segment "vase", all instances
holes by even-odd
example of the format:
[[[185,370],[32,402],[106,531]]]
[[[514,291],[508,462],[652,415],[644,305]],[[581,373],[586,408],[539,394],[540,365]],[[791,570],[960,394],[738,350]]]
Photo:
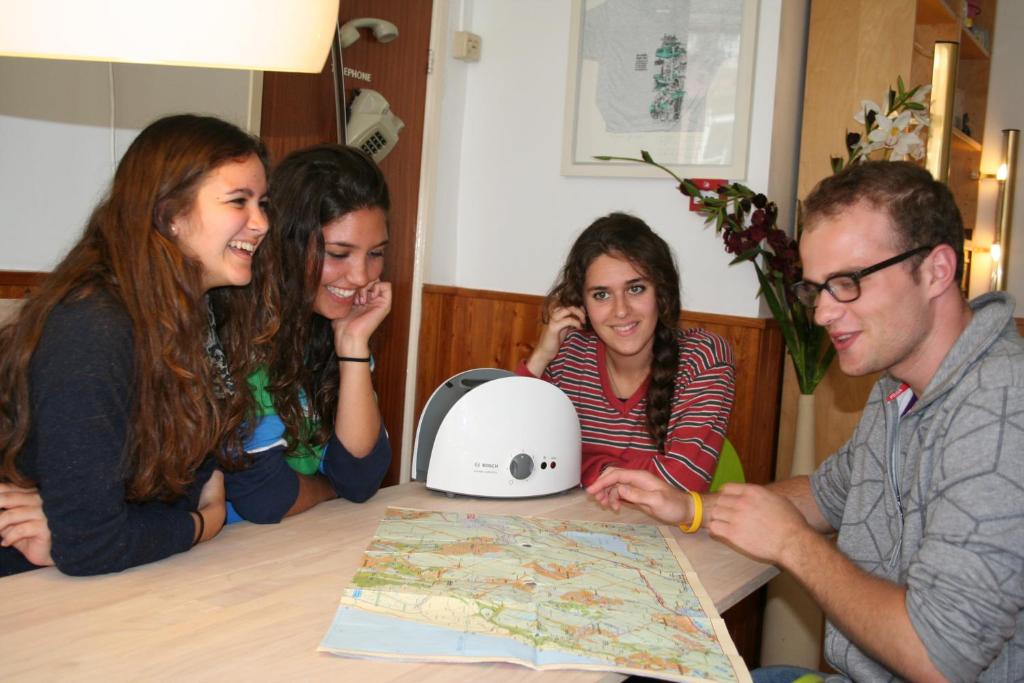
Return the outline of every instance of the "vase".
[[[790,476],[809,475],[816,468],[815,435],[815,400],[813,394],[800,394],[798,401],[793,454],[791,463]]]
[[[800,666],[814,670],[820,669],[823,616],[816,603],[791,574],[783,572],[769,584],[763,624],[761,656],[761,666],[780,665]],[[815,433],[815,407],[813,394],[801,394],[798,399],[794,446],[790,476],[809,475],[816,466],[814,441]]]

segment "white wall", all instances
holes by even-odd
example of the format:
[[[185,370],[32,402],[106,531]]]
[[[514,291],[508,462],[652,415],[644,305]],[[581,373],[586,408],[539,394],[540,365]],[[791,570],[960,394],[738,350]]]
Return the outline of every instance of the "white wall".
[[[0,270],[51,270],[80,235],[89,214],[106,190],[117,161],[138,132],[152,120],[169,113],[192,112],[214,114],[251,130],[258,130],[258,108],[250,105],[260,101],[260,78],[244,71],[118,64],[113,66],[115,127],[111,129],[110,69],[106,63],[61,61],[0,57],[0,208]]]
[[[683,278],[683,306],[690,310],[746,316],[762,315],[753,268],[747,264],[732,266],[719,238],[692,213],[669,177],[658,179],[562,177],[560,173],[571,5],[567,0],[466,0],[451,5],[449,32],[461,27],[482,35],[482,61],[469,64],[446,59],[437,201],[429,226],[425,279],[428,283],[534,294],[547,292],[575,236],[596,217],[619,209],[641,216],[675,248]],[[748,167],[744,183],[758,190],[770,190],[789,221],[793,214],[807,12],[806,0],[760,0]]]
[[[993,42],[993,48],[981,167],[982,173],[994,173],[1002,160],[1002,130],[1010,128],[1024,129],[1024,89],[1017,86],[1021,66],[1024,62],[1024,43],[1020,40],[1024,32],[1024,3],[1017,0],[1005,0],[999,3]],[[1011,231],[1011,245],[1008,257],[1006,288],[1018,302],[1017,312],[1019,316],[1024,296],[1024,163],[1019,158],[1024,149],[1019,148],[1016,185],[1013,189],[1016,204]],[[984,246],[991,245],[996,212],[997,183],[993,180],[982,180],[980,184],[977,226],[974,237],[974,243]],[[977,254],[972,272],[972,293],[986,290],[991,263],[988,254]]]

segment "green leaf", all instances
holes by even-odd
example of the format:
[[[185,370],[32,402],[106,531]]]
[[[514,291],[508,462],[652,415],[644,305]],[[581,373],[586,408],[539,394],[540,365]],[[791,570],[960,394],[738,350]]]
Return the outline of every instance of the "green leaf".
[[[653,164],[655,163],[653,159],[649,153],[645,150],[641,150],[641,157],[646,163]]]
[[[687,195],[691,197],[701,197],[701,192],[693,182],[685,178],[681,181],[680,186]]]
[[[903,81],[902,76],[898,75],[897,80],[897,84],[898,92],[901,97],[905,94],[905,86]]]
[[[780,326],[786,346],[792,355],[800,353],[801,346],[793,324],[786,311],[780,303],[774,291],[758,264],[753,262],[763,295],[773,316]],[[798,367],[797,372],[799,377],[800,371]]]
[[[917,111],[926,110],[927,108],[923,103],[917,102],[907,102],[905,106],[907,109]]]
[[[731,266],[746,261],[753,261],[755,257],[764,252],[760,247],[755,247],[743,252],[735,257],[729,264]]]

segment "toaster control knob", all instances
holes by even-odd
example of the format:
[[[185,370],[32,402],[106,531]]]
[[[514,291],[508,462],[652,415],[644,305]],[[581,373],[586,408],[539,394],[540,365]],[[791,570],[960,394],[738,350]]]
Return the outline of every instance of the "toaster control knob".
[[[522,480],[528,478],[532,473],[534,469],[534,462],[531,456],[525,453],[519,453],[513,457],[510,466],[510,472],[515,479]]]

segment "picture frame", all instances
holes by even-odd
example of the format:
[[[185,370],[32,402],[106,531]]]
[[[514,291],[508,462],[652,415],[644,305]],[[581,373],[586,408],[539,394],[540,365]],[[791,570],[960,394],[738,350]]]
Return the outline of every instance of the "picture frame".
[[[642,149],[681,177],[708,177],[739,180],[746,177],[758,8],[759,0],[645,0],[642,14],[630,0],[573,0],[561,172],[567,176],[664,177],[663,171],[649,165],[623,161],[594,159],[598,156],[639,158]]]

